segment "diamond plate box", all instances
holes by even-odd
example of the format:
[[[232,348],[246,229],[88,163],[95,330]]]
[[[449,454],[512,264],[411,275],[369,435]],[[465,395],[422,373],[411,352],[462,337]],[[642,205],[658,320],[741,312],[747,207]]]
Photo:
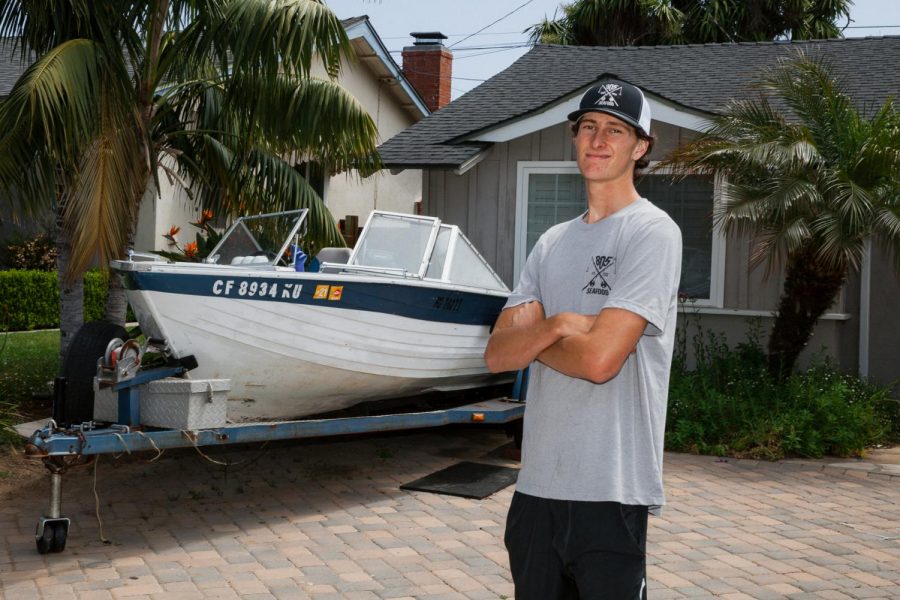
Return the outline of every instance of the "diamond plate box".
[[[191,430],[221,427],[226,424],[226,414],[227,398],[230,387],[230,379],[212,379],[192,380],[176,378],[165,378],[139,386],[141,424],[156,427]],[[99,389],[95,378],[95,387],[94,420],[113,422],[117,422],[118,404],[117,393],[108,388]]]

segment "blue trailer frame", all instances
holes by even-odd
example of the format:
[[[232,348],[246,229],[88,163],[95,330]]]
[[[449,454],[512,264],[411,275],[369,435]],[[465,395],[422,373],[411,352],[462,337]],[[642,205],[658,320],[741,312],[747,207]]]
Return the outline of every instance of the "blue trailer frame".
[[[523,418],[525,407],[523,399],[527,381],[527,371],[518,373],[510,398],[498,398],[446,409],[420,412],[408,412],[382,415],[236,424],[207,429],[189,430],[167,429],[145,429],[140,426],[140,385],[162,378],[180,375],[185,369],[179,366],[140,371],[133,378],[114,384],[113,389],[118,392],[118,423],[99,427],[91,422],[64,429],[59,428],[52,421],[32,434],[26,446],[26,455],[33,458],[41,458],[50,472],[50,512],[38,520],[35,536],[38,553],[63,552],[71,519],[60,516],[62,475],[71,464],[67,459],[89,457],[105,454],[189,447],[211,446],[404,430],[470,423],[503,424]]]

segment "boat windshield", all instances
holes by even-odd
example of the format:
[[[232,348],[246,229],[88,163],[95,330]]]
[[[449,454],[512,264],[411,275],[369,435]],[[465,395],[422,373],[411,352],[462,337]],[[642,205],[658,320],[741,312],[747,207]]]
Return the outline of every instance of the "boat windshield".
[[[433,217],[374,211],[368,221],[347,264],[349,270],[357,269],[389,275],[435,280],[456,284],[508,292],[507,287],[464,235],[456,226],[442,224],[440,220]]]
[[[303,232],[301,229],[308,213],[308,208],[238,218],[224,234],[205,262],[229,265],[243,265],[264,268],[270,268],[281,261],[283,256],[288,257],[284,260],[288,262],[292,255],[290,246],[297,243]]]

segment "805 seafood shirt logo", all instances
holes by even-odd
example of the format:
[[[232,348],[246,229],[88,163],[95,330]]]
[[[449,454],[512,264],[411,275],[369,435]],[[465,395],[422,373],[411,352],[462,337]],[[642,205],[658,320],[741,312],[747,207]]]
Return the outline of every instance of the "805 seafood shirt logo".
[[[615,261],[615,257],[607,256],[596,256],[591,259],[591,265],[587,270],[589,280],[581,290],[586,294],[596,294],[608,296],[612,289],[610,282],[610,273],[613,268]]]

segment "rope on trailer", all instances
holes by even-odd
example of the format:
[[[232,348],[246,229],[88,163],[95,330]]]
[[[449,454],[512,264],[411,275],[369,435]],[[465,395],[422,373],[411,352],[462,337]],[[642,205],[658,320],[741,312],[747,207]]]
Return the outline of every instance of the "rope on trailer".
[[[192,445],[199,455],[209,461],[215,464],[222,465],[227,467],[229,463],[216,460],[208,456],[201,451],[197,443],[196,437],[189,435],[185,429],[180,432],[190,441],[191,441]]]
[[[99,538],[102,543],[106,544],[110,544],[110,540],[106,539],[103,533],[103,526],[100,514],[100,503],[99,496],[97,492],[97,465],[99,464],[100,456],[98,454],[94,462],[93,477],[93,491],[95,499],[95,512],[99,528]]]
[[[163,454],[163,450],[160,450],[151,437],[147,436],[144,432],[138,430],[134,432],[138,434],[144,438],[150,443],[154,450],[156,450],[157,454],[156,456],[146,462],[154,462],[160,458]]]
[[[127,444],[122,436],[116,432],[112,432],[119,440],[122,444],[124,448],[126,453],[130,455],[131,452]],[[114,459],[118,459],[123,454],[121,453],[117,455],[114,455]]]

